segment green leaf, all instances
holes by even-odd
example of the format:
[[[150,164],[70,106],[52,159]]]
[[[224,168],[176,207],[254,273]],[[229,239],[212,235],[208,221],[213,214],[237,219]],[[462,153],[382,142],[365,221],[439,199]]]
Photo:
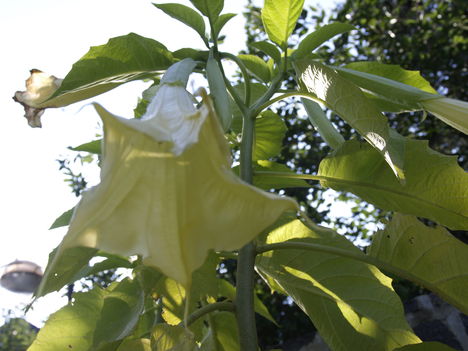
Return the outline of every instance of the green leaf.
[[[224,6],[224,0],[190,0],[191,3],[204,15],[210,19],[210,22],[214,23],[216,21]]]
[[[150,339],[147,339],[143,338],[141,339],[136,339],[124,340],[116,350],[117,351],[152,351],[150,341]]]
[[[420,284],[436,293],[441,297],[465,313],[468,313],[468,262],[468,246],[455,238],[448,231],[442,227],[431,228],[426,226],[414,217],[396,214],[384,230],[376,233],[373,237],[372,244],[368,251],[368,255],[409,273],[416,278],[415,282]]]
[[[213,58],[212,50],[210,53],[206,66],[206,72],[211,94],[214,100],[215,109],[219,118],[224,131],[227,131],[230,127],[233,117],[229,97],[225,83],[224,78],[217,61]]]
[[[262,81],[266,83],[270,82],[272,73],[268,64],[259,57],[255,55],[238,55],[238,58],[243,62],[247,69],[253,76]]]
[[[193,60],[200,61],[207,61],[209,55],[209,51],[203,51],[197,50],[190,48],[183,48],[178,50],[177,50],[172,53],[174,58],[181,60],[187,58],[192,58]]]
[[[255,136],[254,138],[255,142],[253,150],[253,160],[265,160],[275,156],[281,151],[283,139],[287,130],[286,126],[280,116],[271,111],[268,110],[261,113],[261,115],[255,120]]]
[[[137,282],[127,279],[112,285],[106,290],[96,287],[88,292],[75,294],[73,302],[51,315],[45,325],[40,331],[35,341],[28,350],[35,351],[91,350],[105,343],[120,340],[127,336],[133,329],[143,308],[143,294]]]
[[[173,3],[159,4],[153,3],[153,5],[167,14],[173,18],[178,20],[183,23],[195,30],[206,44],[208,42],[205,31],[205,24],[202,16],[197,12],[191,8],[181,4]]]
[[[236,287],[231,284],[227,281],[223,279],[218,279],[218,289],[219,291],[217,295],[212,297],[224,297],[232,301],[235,301],[236,293]],[[254,306],[255,312],[261,315],[276,325],[276,322],[265,305],[263,303],[255,293],[254,295]]]
[[[154,329],[151,336],[151,341],[152,351],[194,351],[198,349],[193,335],[189,330],[181,326],[175,326],[164,324],[158,324]]]
[[[71,150],[75,151],[79,151],[91,153],[96,154],[101,154],[101,147],[102,139],[98,139],[87,143],[85,143],[75,147],[70,147]]]
[[[269,56],[278,64],[281,60],[281,54],[279,50],[278,50],[276,46],[267,41],[259,41],[249,44],[249,45],[254,48],[260,51],[261,51]]]
[[[210,351],[214,350],[221,351],[239,351],[240,349],[237,324],[236,320],[233,314],[228,312],[217,312],[213,313],[209,323],[210,327],[207,337],[201,345],[200,351]]]
[[[254,173],[253,184],[258,187],[265,190],[286,188],[303,187],[309,187],[310,185],[302,179],[295,178],[296,174],[287,167],[286,165],[266,160],[258,160],[253,167]],[[260,172],[274,172],[277,174],[263,174]]]
[[[68,226],[73,215],[73,214],[75,207],[71,208],[73,209],[68,210],[63,213],[56,219],[55,220],[50,227],[49,230],[65,226]]]
[[[455,156],[446,156],[434,151],[427,146],[427,142],[407,139],[405,156],[406,172],[406,182],[403,186],[393,176],[376,150],[367,145],[354,140],[348,141],[330,157],[325,158],[320,164],[318,175],[324,177],[320,184],[340,191],[348,191],[381,208],[413,215],[430,219],[455,230],[468,230],[468,175],[459,167]]]
[[[231,106],[233,113],[233,120],[231,126],[232,130],[236,133],[241,133],[242,127],[242,113],[236,103],[231,99]],[[250,85],[251,97],[250,102],[256,101],[267,91],[267,87],[262,84],[258,83],[251,83]],[[244,95],[244,84],[239,84],[233,87],[241,97]]]
[[[287,47],[287,40],[292,33],[303,8],[304,0],[265,0],[261,16],[264,27],[269,39],[280,46],[285,51]]]
[[[371,101],[367,99],[360,89],[352,83],[343,78],[334,70],[318,62],[311,60],[300,60],[295,62],[296,71],[301,83],[309,93],[311,93],[327,105],[331,109],[347,122],[375,148],[379,151],[390,166],[395,174],[400,180],[404,179],[404,142],[390,131],[385,117]]]
[[[393,351],[454,351],[456,350],[448,346],[438,342],[423,342],[423,343],[408,345],[396,349]]]
[[[222,29],[229,20],[230,20],[238,14],[232,13],[227,13],[219,16],[216,20],[213,26],[214,28],[214,32],[216,36],[217,37],[218,37]]]
[[[82,277],[81,272],[87,269],[89,260],[96,255],[98,251],[97,249],[84,247],[76,247],[72,248],[68,248],[60,258],[58,265],[52,274],[48,271],[54,259],[57,249],[55,249],[50,253],[47,267],[44,273],[44,277],[41,282],[35,294],[36,297],[41,297],[53,291],[57,291],[66,285],[76,281],[75,277]]]
[[[298,47],[294,53],[293,52],[293,57],[298,59],[306,56],[314,51],[318,47],[328,40],[339,34],[355,29],[355,27],[347,23],[335,22],[323,26],[319,28],[313,32],[309,34],[299,43]]]
[[[154,40],[143,37],[134,33],[110,39],[107,44],[91,48],[86,55],[74,64],[71,70],[64,79],[60,87],[49,100],[45,101],[43,105],[49,107],[56,107],[63,106],[98,95],[127,82],[142,79],[150,78],[169,67],[173,62],[173,57],[164,45]]]
[[[343,143],[345,141],[342,135],[338,131],[327,117],[318,103],[308,99],[302,98],[301,101],[307,113],[309,120],[318,132],[322,138],[332,149],[336,149],[340,147]]]
[[[365,351],[386,350],[390,351],[399,346],[420,342],[407,323],[401,302],[391,286],[391,279],[385,276],[373,266],[345,257],[323,252],[298,249],[284,249],[265,252],[257,257],[256,268],[268,283],[276,290],[286,292],[309,317],[330,348],[336,351],[360,350]],[[345,238],[329,229],[317,226],[307,227],[298,220],[293,220],[270,232],[265,240],[267,244],[290,242],[321,245],[344,250],[359,256],[364,254]]]

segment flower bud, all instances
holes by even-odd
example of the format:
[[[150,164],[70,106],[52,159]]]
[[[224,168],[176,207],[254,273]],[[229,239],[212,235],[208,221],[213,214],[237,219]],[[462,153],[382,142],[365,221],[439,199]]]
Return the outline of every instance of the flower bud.
[[[17,91],[12,99],[24,106],[25,112],[25,116],[28,120],[28,124],[32,127],[41,127],[41,122],[40,118],[43,113],[45,108],[48,107],[44,102],[51,97],[60,86],[63,80],[54,76],[50,76],[37,69],[32,69],[30,77],[26,81],[26,91]]]

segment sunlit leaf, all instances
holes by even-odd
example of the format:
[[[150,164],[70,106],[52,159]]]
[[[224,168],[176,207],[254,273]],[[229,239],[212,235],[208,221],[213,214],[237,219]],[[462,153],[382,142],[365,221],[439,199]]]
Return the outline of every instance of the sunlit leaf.
[[[303,8],[304,0],[265,0],[261,16],[264,27],[269,39],[279,45],[284,50],[286,51],[287,41],[294,29],[294,28]]]
[[[266,160],[277,155],[281,150],[284,137],[287,129],[281,117],[275,113],[269,110],[262,113],[255,121],[255,126],[254,133],[255,131],[253,154],[253,160]]]
[[[312,53],[315,49],[328,40],[339,34],[355,29],[355,27],[347,23],[335,22],[323,26],[317,29],[313,32],[309,34],[303,39],[299,43],[298,47],[292,55],[296,58],[301,58],[306,56]]]
[[[369,255],[379,260],[390,264],[398,269],[409,272],[415,278],[415,282],[420,284],[436,293],[445,300],[449,302],[464,312],[468,313],[468,265],[468,246],[455,238],[445,229],[441,227],[434,228],[428,227],[413,217],[396,214],[385,230],[377,232],[373,237],[372,244],[368,251]]]
[[[169,3],[159,4],[153,3],[153,5],[164,12],[168,15],[180,21],[195,30],[200,36],[204,42],[208,42],[207,41],[205,30],[205,23],[202,16],[198,12],[187,6],[181,4],[173,3]]]
[[[295,63],[297,74],[304,89],[318,98],[347,122],[375,148],[380,152],[399,179],[404,179],[404,140],[393,135],[384,116],[372,102],[366,98],[362,91],[352,83],[343,78],[334,70],[318,62],[308,59],[306,60],[300,60]]]
[[[445,156],[434,151],[427,146],[427,142],[407,139],[405,156],[406,172],[406,184],[399,183],[384,163],[378,152],[369,146],[354,140],[348,141],[333,155],[322,160],[319,167],[318,175],[323,177],[321,184],[326,187],[330,187],[336,190],[352,192],[367,201],[381,208],[400,212],[430,219],[455,230],[468,229],[468,175],[463,169],[459,167],[455,156]]]
[[[97,287],[88,292],[75,294],[73,302],[51,315],[28,351],[61,351],[70,349],[82,351],[94,349],[106,343],[122,339],[128,335],[134,327],[143,308],[143,294],[137,282],[126,279],[119,283],[115,283],[105,290]]]
[[[96,140],[86,143],[80,145],[75,147],[70,147],[70,149],[74,151],[78,151],[87,152],[95,154],[100,154],[101,152],[101,146],[102,140],[101,139],[97,140]]]
[[[313,251],[302,249],[282,249],[266,252],[257,257],[256,268],[270,285],[276,290],[287,293],[310,318],[319,332],[331,349],[340,351],[359,350],[366,351],[385,350],[392,351],[396,347],[420,341],[406,322],[402,304],[391,285],[391,280],[373,266],[349,258],[320,251]],[[293,220],[270,232],[266,238],[266,244],[279,243],[283,241],[319,245],[340,249],[358,256],[365,255],[349,241],[331,230],[317,226],[308,228],[298,220]]]
[[[134,33],[110,39],[107,44],[91,48],[87,54],[74,64],[71,70],[64,79],[60,87],[51,98],[42,104],[47,107],[56,107],[63,106],[98,95],[127,82],[140,79],[150,78],[159,72],[168,68],[173,62],[172,56],[165,46],[155,40],[143,37]]]

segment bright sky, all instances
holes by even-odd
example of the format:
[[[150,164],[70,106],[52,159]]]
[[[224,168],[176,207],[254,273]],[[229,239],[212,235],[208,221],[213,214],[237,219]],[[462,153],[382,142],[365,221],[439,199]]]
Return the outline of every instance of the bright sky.
[[[0,130],[0,144],[3,170],[0,174],[0,218],[1,222],[0,241],[0,267],[18,259],[33,261],[44,268],[47,262],[48,253],[57,246],[65,233],[65,229],[47,230],[56,217],[76,204],[77,200],[64,180],[64,176],[58,169],[57,159],[73,155],[66,147],[76,146],[93,139],[98,130],[99,120],[93,109],[83,103],[78,103],[65,108],[47,110],[42,118],[43,129],[31,129],[27,124],[22,107],[11,99],[15,91],[24,89],[24,81],[28,78],[30,69],[36,68],[61,78],[70,70],[72,64],[88,51],[90,46],[105,44],[109,38],[134,32],[163,42],[171,51],[183,47],[194,47],[203,48],[203,44],[194,31],[170,18],[154,7],[149,0],[84,0],[80,1],[52,0],[17,0],[0,2],[0,32],[2,36],[2,79],[0,90],[3,126]],[[145,85],[141,83],[131,83],[94,99],[116,114],[131,117],[138,97]],[[224,12],[240,13],[237,17],[226,25],[226,33],[235,33],[228,37],[226,49],[236,52],[242,48],[245,41],[242,14],[244,1],[226,1]],[[49,313],[57,309],[66,301],[59,298],[60,294],[52,294],[36,303],[35,309],[26,316],[28,321],[39,326]],[[0,287],[0,314],[7,309],[13,309],[29,301],[29,295],[11,293]],[[98,182],[97,172],[89,174],[88,180]],[[321,0],[321,6],[330,6],[331,0],[326,4]],[[188,5],[190,1],[172,1]]]

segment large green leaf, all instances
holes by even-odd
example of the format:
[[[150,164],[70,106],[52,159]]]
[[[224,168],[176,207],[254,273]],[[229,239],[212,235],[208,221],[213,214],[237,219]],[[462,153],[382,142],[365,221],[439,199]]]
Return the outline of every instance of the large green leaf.
[[[424,78],[420,75],[419,71],[412,71],[403,69],[397,65],[393,65],[383,64],[379,62],[355,62],[342,67],[334,67],[340,75],[362,88],[377,95],[376,97],[400,107],[396,112],[420,110],[423,108],[418,104],[421,100],[435,97],[437,93]],[[391,111],[395,111],[394,107]]]
[[[86,351],[95,349],[106,343],[122,339],[130,333],[135,325],[143,308],[143,293],[137,282],[127,279],[112,285],[106,290],[96,287],[88,292],[75,294],[73,302],[51,315],[45,325],[40,331],[35,341],[28,350],[33,351],[61,351],[65,350]]]
[[[56,107],[63,106],[98,95],[114,88],[124,83],[135,80],[149,78],[161,71],[166,69],[174,62],[171,54],[164,45],[152,39],[143,37],[134,33],[128,35],[112,38],[104,45],[93,47],[78,61],[74,64],[71,70],[64,79],[60,87],[51,98],[43,103],[43,107]]]
[[[273,289],[287,293],[310,318],[328,345],[335,351],[368,351],[392,350],[399,346],[421,342],[413,333],[405,320],[402,304],[391,285],[391,279],[385,276],[375,267],[346,257],[324,252],[299,249],[283,249],[265,252],[257,258],[256,268]],[[359,257],[365,255],[349,241],[331,230],[317,226],[307,227],[298,220],[293,220],[270,232],[265,239],[267,244],[290,242],[319,245],[345,251]]]
[[[416,282],[433,291],[465,313],[468,313],[468,246],[455,238],[445,229],[441,227],[433,228],[426,226],[414,217],[396,214],[385,230],[377,232],[368,251],[369,255],[396,268],[410,273]]]
[[[190,0],[190,1],[203,15],[207,16],[210,20],[210,22],[214,23],[216,21],[224,6],[224,0]]]
[[[262,112],[255,122],[255,142],[253,150],[253,160],[265,160],[275,156],[281,151],[283,139],[287,130],[286,126],[280,116],[269,110]]]
[[[255,55],[238,55],[239,59],[243,62],[246,67],[251,74],[258,79],[266,83],[270,82],[272,77],[272,73],[269,67],[266,62],[259,57]]]
[[[215,36],[219,36],[219,34],[228,21],[230,20],[238,14],[232,13],[227,13],[219,16],[216,20],[213,26]]]
[[[396,176],[400,179],[404,179],[404,143],[401,138],[395,137],[389,129],[386,118],[372,102],[366,98],[362,91],[352,83],[343,78],[333,69],[313,60],[299,60],[295,64],[297,74],[304,89],[315,96],[322,101],[355,129],[375,148],[380,152],[392,169]]]
[[[131,340],[126,340],[122,342],[116,350],[117,351],[152,351],[150,343],[150,339],[129,339]]]
[[[287,47],[287,41],[294,29],[294,28],[303,8],[304,0],[265,0],[261,16],[264,27],[269,39],[279,45],[285,51]]]
[[[296,58],[300,58],[306,56],[322,44],[333,37],[339,34],[355,29],[355,27],[347,23],[335,22],[323,26],[319,28],[305,37],[299,44],[297,50],[292,54]]]
[[[333,155],[322,160],[319,167],[318,175],[322,177],[321,185],[338,190],[351,192],[381,208],[400,212],[430,219],[453,229],[468,229],[468,175],[457,164],[456,157],[443,155],[428,148],[427,142],[407,139],[405,156],[406,172],[406,184],[401,184],[395,179],[376,150],[365,144],[354,140],[345,142]]]
[[[193,29],[198,33],[206,44],[208,42],[206,37],[205,28],[205,23],[202,16],[196,11],[191,8],[184,5],[175,3],[171,3],[159,4],[153,3],[153,5],[164,12],[168,15],[180,21]]]

